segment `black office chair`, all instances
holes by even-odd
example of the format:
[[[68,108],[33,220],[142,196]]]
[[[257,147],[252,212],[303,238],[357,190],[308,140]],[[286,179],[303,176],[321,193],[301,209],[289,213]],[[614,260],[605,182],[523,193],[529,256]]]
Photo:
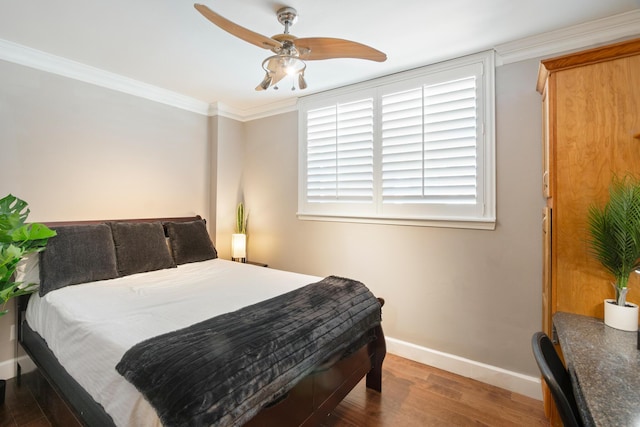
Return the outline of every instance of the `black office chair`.
[[[532,345],[534,356],[543,377],[550,390],[561,418],[565,427],[582,427],[583,425],[578,410],[569,374],[565,368],[552,343],[548,336],[543,332],[536,332],[532,338]]]

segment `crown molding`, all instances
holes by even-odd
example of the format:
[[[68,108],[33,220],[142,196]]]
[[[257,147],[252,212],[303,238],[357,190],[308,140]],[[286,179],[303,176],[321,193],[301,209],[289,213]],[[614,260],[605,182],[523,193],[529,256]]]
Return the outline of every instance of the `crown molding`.
[[[214,102],[209,105],[208,112],[208,116],[216,116],[229,118],[238,121],[245,121],[244,115],[243,115],[241,110],[232,107],[220,102]]]
[[[632,11],[549,32],[497,45],[495,49],[498,55],[497,66],[529,59],[537,58],[583,48],[589,46],[595,45],[640,35],[640,8]]]
[[[298,110],[298,98],[289,98],[276,102],[252,108],[252,109],[245,110],[245,121],[255,120]]]
[[[264,105],[257,106],[249,109],[238,109],[219,102],[215,102],[210,105],[209,112],[209,116],[218,116],[230,118],[238,121],[245,122],[294,111],[297,111],[298,98],[291,98]]]
[[[139,97],[203,115],[207,115],[209,111],[209,104],[205,102],[161,88],[97,68],[8,41],[0,38],[0,59],[32,68],[92,84]]]
[[[200,114],[210,116],[222,116],[243,122],[297,110],[297,98],[285,100],[248,109],[238,109],[219,102],[209,103],[202,101],[152,85],[74,61],[2,39],[0,39],[0,59],[32,68],[92,84]]]
[[[239,109],[217,102],[209,103],[113,73],[5,40],[0,39],[0,59],[96,85],[203,115],[227,117],[242,122],[254,120],[297,110],[297,98],[288,99],[247,109]],[[496,62],[497,66],[529,59],[537,58],[640,35],[640,8],[632,11],[558,30],[497,45],[495,49],[497,53]]]

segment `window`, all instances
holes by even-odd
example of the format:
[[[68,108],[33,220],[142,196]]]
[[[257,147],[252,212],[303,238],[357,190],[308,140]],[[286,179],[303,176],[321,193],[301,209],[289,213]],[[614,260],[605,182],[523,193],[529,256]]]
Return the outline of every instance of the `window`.
[[[303,98],[299,110],[300,147],[299,178],[299,217],[303,219],[318,219],[494,229],[495,225],[494,116],[494,69],[493,52],[488,52]]]

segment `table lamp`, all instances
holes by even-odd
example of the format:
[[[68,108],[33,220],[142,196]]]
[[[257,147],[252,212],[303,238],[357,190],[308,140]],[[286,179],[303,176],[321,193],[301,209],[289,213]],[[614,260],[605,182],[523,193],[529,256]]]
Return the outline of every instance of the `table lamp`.
[[[236,234],[232,234],[232,260],[242,262],[246,262],[246,234],[234,233]]]

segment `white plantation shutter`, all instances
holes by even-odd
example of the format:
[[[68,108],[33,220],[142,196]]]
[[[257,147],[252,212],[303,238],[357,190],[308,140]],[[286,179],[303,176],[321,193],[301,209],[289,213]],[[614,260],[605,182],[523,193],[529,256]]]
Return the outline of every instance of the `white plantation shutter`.
[[[300,102],[299,217],[402,224],[493,229],[495,225],[494,57],[489,52],[439,64],[304,98]]]
[[[382,96],[382,198],[384,203],[427,203],[450,204],[476,204],[476,168],[477,164],[476,145],[477,136],[476,115],[476,77],[472,77],[430,85]]]
[[[371,202],[373,198],[373,98],[307,111],[307,201],[312,202]]]
[[[382,178],[383,200],[388,201],[395,200],[400,203],[404,201],[421,198],[423,194],[422,190],[424,176],[423,171],[425,166],[423,157],[424,147],[423,135],[424,131],[423,120],[424,110],[422,100],[422,88],[386,95],[382,97]]]

